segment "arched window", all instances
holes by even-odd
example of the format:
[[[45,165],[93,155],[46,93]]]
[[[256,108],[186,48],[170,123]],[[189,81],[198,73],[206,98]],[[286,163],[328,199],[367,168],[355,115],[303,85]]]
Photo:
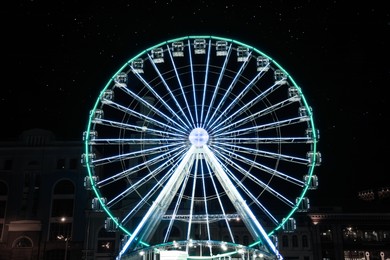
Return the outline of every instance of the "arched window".
[[[52,199],[51,214],[51,219],[49,235],[50,240],[57,240],[57,236],[72,237],[72,232],[74,207],[75,193],[75,185],[69,180],[61,180],[55,184],[53,191]]]
[[[75,187],[73,183],[69,180],[62,180],[58,182],[55,187],[54,192],[55,195],[62,194],[74,194],[75,190]]]
[[[20,248],[32,248],[33,246],[31,239],[27,237],[21,237],[17,239],[16,239],[13,244],[13,247]]]

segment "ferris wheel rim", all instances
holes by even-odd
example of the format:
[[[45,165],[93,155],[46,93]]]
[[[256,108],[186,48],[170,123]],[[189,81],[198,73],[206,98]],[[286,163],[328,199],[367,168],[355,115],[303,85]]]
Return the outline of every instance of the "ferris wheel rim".
[[[316,161],[317,148],[316,144],[318,140],[317,133],[312,113],[308,104],[300,88],[290,75],[277,62],[267,55],[259,50],[253,47],[238,41],[222,37],[210,36],[185,36],[162,42],[146,49],[132,58],[121,67],[108,82],[103,89],[102,93],[111,87],[115,79],[121,72],[125,71],[129,64],[146,55],[157,48],[181,41],[188,41],[198,39],[207,39],[215,41],[226,41],[232,44],[245,47],[258,54],[268,59],[276,69],[280,70],[287,78],[292,85],[298,91],[304,105],[308,109],[309,115],[309,124],[313,131],[313,135],[311,136],[312,148],[312,160]],[[88,174],[90,178],[92,188],[107,215],[115,220],[115,217],[111,210],[105,206],[103,199],[104,195],[100,191],[93,180],[94,172],[93,165],[90,163],[91,147],[90,141],[87,137],[84,143],[85,147],[86,163]],[[268,235],[272,235],[277,230],[281,228],[285,223],[298,209],[298,205],[302,200],[307,192],[309,187],[308,183],[305,184],[295,206],[291,210],[285,217]],[[93,114],[99,109],[99,105],[101,105],[100,95],[91,111],[88,121],[86,135],[89,136],[93,131],[94,119]],[[314,163],[309,166],[308,175],[310,180],[314,172],[314,169],[317,165]],[[133,233],[128,230],[117,220],[115,222],[118,226],[121,229],[126,233]],[[193,125],[197,128],[204,129],[199,125]]]

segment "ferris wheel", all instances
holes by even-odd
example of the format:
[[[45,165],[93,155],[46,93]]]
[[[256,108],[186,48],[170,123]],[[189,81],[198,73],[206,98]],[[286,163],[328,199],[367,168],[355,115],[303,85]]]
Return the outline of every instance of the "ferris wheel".
[[[287,72],[274,60],[256,48],[235,40],[211,36],[187,36],[166,41],[146,49],[131,59],[118,70],[103,88],[90,113],[84,137],[85,151],[81,158],[88,172],[84,185],[94,193],[92,208],[107,213],[106,228],[110,231],[119,231],[125,234],[118,258],[148,249],[162,253],[173,251],[184,253],[187,258],[242,254],[247,253],[258,254],[267,259],[282,258],[278,252],[274,236],[277,230],[294,228],[292,213],[309,208],[308,191],[317,187],[317,178],[313,170],[321,163],[321,156],[317,149],[319,134],[314,124],[313,113],[301,89]]]

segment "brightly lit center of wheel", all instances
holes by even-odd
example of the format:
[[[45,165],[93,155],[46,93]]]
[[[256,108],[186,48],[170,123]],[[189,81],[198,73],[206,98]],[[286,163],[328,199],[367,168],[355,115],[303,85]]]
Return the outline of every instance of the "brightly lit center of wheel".
[[[209,139],[209,136],[206,130],[202,128],[196,128],[192,130],[189,136],[189,139],[192,144],[193,145],[197,147],[201,147],[206,144]]]

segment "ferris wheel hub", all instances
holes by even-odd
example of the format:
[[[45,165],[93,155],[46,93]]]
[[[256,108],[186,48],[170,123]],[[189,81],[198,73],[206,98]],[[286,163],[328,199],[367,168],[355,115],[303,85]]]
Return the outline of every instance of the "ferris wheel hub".
[[[209,136],[206,130],[202,128],[199,127],[192,130],[189,136],[189,141],[190,139],[191,144],[197,147],[201,147],[207,143],[209,139]]]

